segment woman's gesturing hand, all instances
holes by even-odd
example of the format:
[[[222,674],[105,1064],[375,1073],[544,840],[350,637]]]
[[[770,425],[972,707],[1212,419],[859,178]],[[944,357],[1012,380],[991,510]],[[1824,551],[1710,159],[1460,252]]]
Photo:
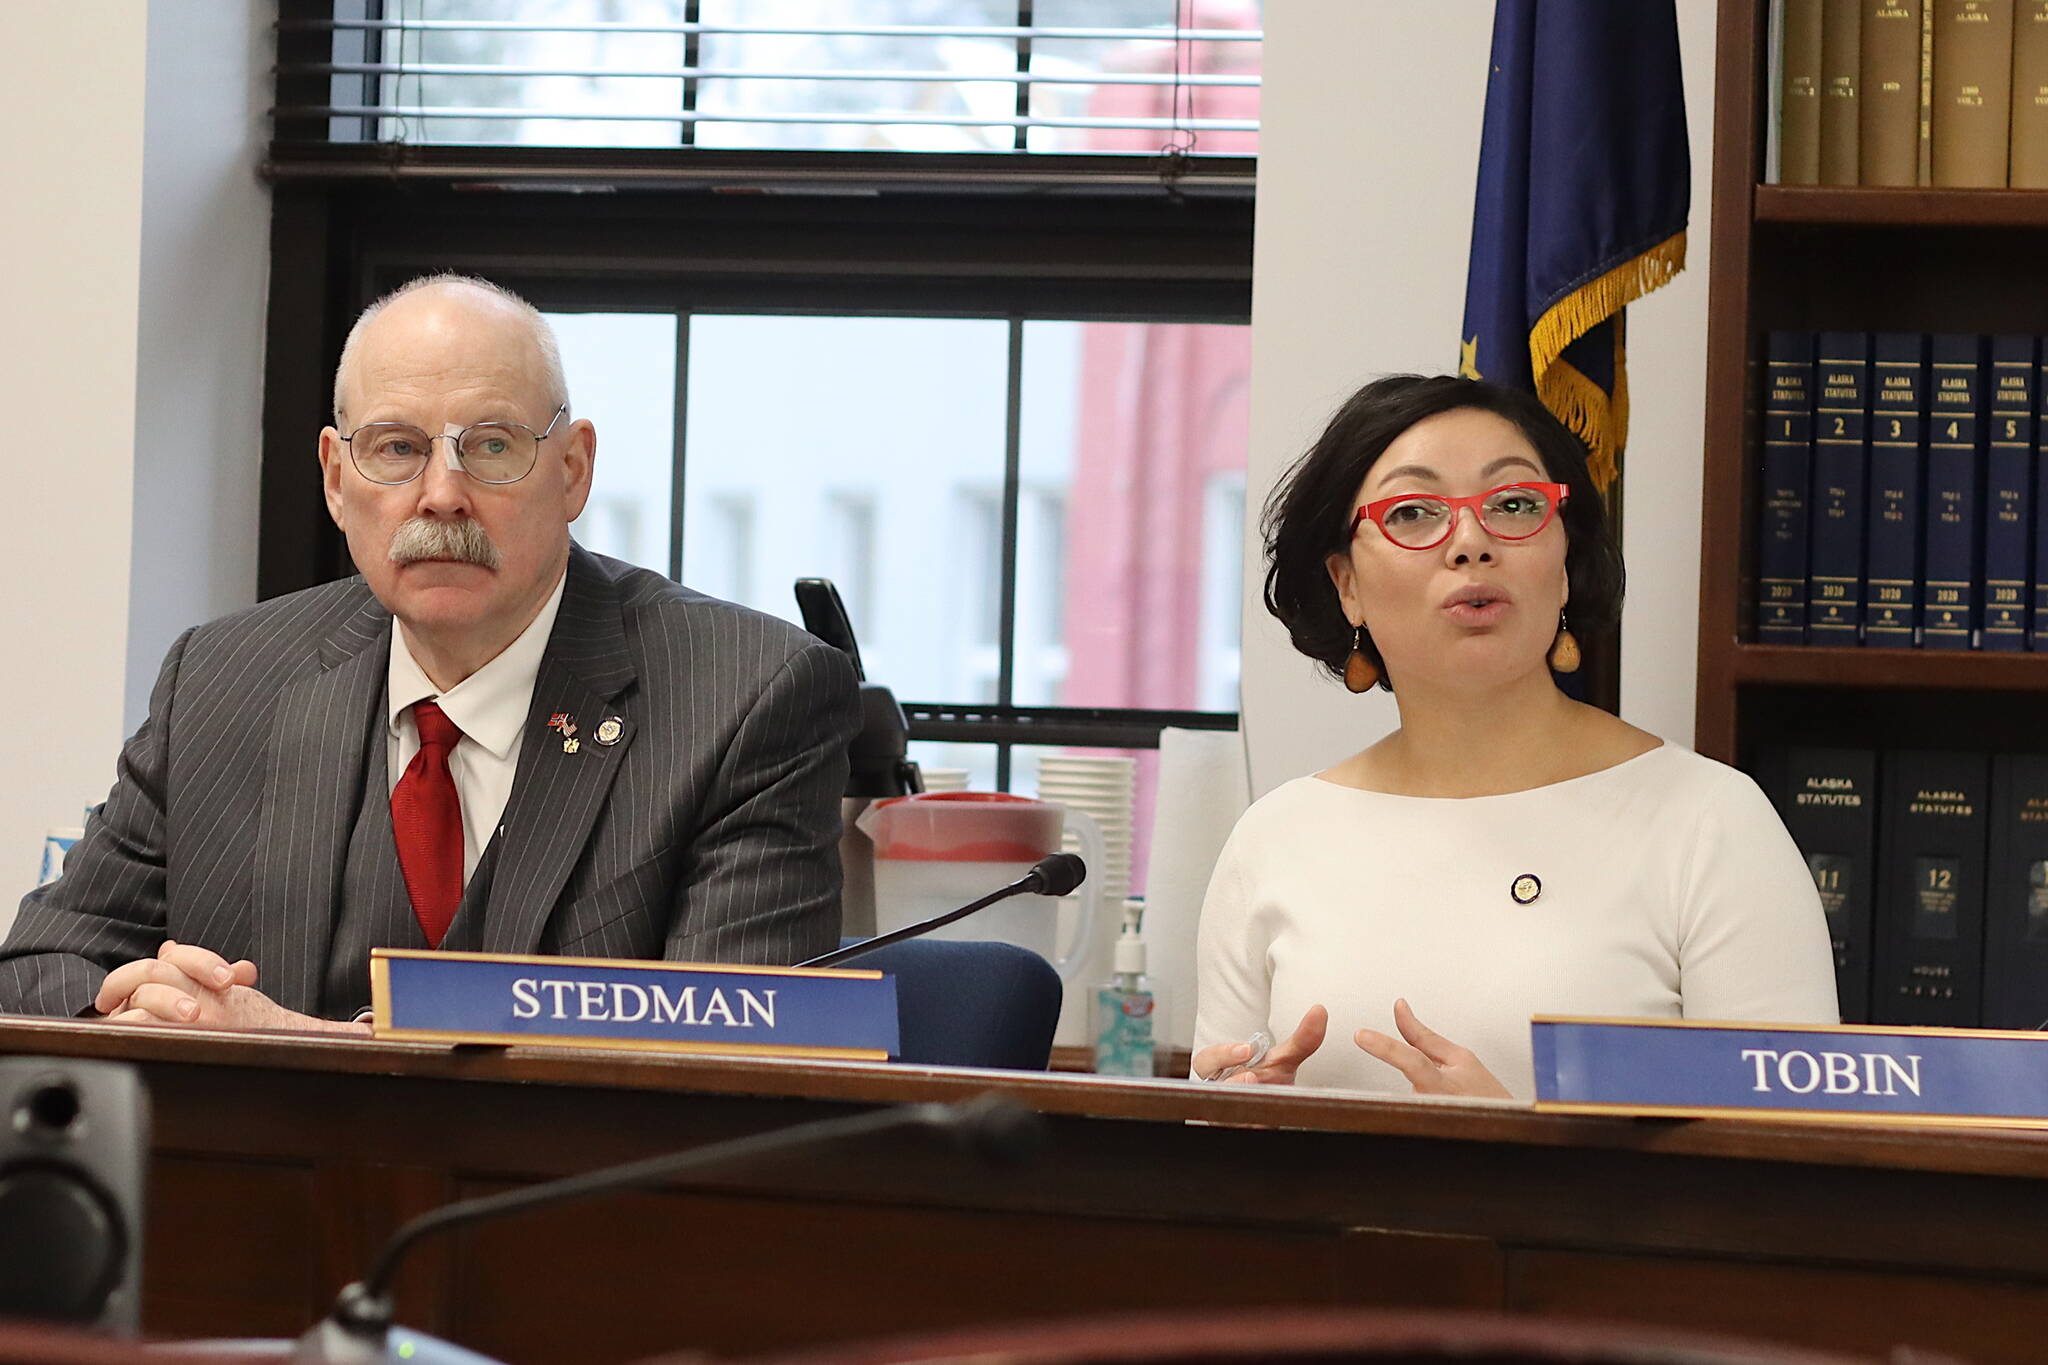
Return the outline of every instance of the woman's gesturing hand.
[[[1415,1092],[1510,1098],[1510,1093],[1470,1050],[1456,1044],[1423,1025],[1405,999],[1397,999],[1393,1012],[1402,1040],[1372,1029],[1359,1028],[1355,1036],[1356,1044],[1368,1054],[1400,1071],[1410,1082]]]
[[[1226,1078],[1224,1083],[1286,1085],[1294,1083],[1296,1070],[1323,1042],[1328,1027],[1328,1010],[1320,1004],[1309,1008],[1291,1035],[1284,1041],[1271,1049],[1260,1062]],[[1219,1070],[1245,1062],[1253,1050],[1248,1042],[1213,1044],[1198,1051],[1192,1060],[1194,1073],[1204,1079],[1214,1076]]]

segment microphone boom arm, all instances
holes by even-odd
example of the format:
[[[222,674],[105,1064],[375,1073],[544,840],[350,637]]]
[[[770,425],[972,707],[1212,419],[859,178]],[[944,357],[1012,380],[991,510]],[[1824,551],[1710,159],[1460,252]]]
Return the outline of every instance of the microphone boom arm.
[[[798,964],[801,969],[832,966],[863,954],[948,925],[996,902],[1031,889],[1025,886],[1027,877],[966,905],[929,920],[906,926],[835,950]]]
[[[587,1195],[638,1188],[701,1167],[724,1165],[732,1159],[732,1144],[723,1142],[554,1180],[539,1185],[450,1204],[413,1219],[395,1232],[358,1288],[369,1302],[389,1304],[389,1285],[401,1260],[413,1244],[448,1225],[478,1222],[573,1200]],[[959,1111],[943,1104],[923,1103],[821,1121],[745,1139],[747,1159],[776,1154],[782,1150],[877,1133],[900,1127],[930,1125],[949,1129],[960,1123]]]
[[[1009,1163],[1026,1158],[1042,1138],[1043,1120],[1013,1101],[989,1093],[961,1105],[930,1103],[903,1105],[798,1125],[778,1132],[725,1141],[552,1181],[531,1187],[454,1203],[409,1221],[385,1244],[368,1276],[343,1288],[329,1314],[299,1339],[292,1360],[303,1365],[355,1365],[388,1360],[384,1344],[393,1324],[392,1281],[405,1254],[418,1242],[447,1229],[559,1204],[588,1196],[640,1188],[693,1171],[720,1168],[829,1143],[909,1127],[935,1128],[973,1149],[986,1160]],[[439,1359],[482,1360],[443,1343]]]
[[[863,954],[943,927],[1011,896],[1022,894],[1066,895],[1086,880],[1086,866],[1078,856],[1065,853],[1054,853],[1042,859],[1022,877],[990,894],[945,914],[842,947],[796,964],[800,968],[818,968],[832,966]]]

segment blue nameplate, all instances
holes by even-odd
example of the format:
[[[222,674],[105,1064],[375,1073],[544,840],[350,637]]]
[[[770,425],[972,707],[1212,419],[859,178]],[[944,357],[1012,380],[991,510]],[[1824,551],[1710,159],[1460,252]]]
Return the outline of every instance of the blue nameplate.
[[[873,970],[777,968],[412,950],[380,948],[372,951],[373,1028],[377,1037],[485,1044],[544,1043],[645,1050],[882,1061],[899,1052],[895,979]]]
[[[1873,1122],[2048,1128],[2048,1033],[1870,1026],[1748,1025],[1698,1021],[1622,1021],[1538,1016],[1531,1020],[1538,1110],[1692,1117],[1743,1115]]]

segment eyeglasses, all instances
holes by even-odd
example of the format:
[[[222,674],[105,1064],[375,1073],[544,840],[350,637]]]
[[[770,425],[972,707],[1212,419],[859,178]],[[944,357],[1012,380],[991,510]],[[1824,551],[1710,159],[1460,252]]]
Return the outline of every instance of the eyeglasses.
[[[391,422],[366,423],[341,438],[348,446],[354,466],[365,479],[381,485],[402,485],[419,477],[428,466],[435,439],[450,439],[458,465],[472,478],[485,484],[512,484],[524,479],[535,467],[539,443],[553,435],[567,405],[558,406],[546,430],[537,434],[525,425],[506,422],[481,423],[435,437],[410,424]]]
[[[1477,495],[1458,497],[1413,493],[1377,500],[1357,508],[1349,533],[1354,537],[1361,522],[1370,518],[1393,544],[1406,549],[1427,550],[1445,542],[1453,532],[1458,508],[1470,508],[1482,528],[1497,540],[1518,541],[1532,538],[1547,527],[1570,494],[1567,486],[1559,482],[1507,484]]]

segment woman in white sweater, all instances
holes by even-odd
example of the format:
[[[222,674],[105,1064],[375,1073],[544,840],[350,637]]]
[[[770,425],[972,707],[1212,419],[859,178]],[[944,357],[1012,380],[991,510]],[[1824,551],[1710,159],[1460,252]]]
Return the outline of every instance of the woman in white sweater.
[[[1565,696],[1552,676],[1578,667],[1577,633],[1609,630],[1619,617],[1623,569],[1579,442],[1529,395],[1457,377],[1392,376],[1361,388],[1284,478],[1265,507],[1266,603],[1299,648],[1357,691],[1391,688],[1401,725],[1365,751],[1276,789],[1245,813],[1220,857],[1202,913],[1194,1074],[1246,1083],[1302,1083],[1378,1092],[1533,1096],[1528,1018],[1534,1013],[1832,1023],[1838,1018],[1824,913],[1802,857],[1750,778]],[[1284,1039],[1251,1066],[1255,1033]],[[1356,1045],[1323,1042],[1332,1023]]]

